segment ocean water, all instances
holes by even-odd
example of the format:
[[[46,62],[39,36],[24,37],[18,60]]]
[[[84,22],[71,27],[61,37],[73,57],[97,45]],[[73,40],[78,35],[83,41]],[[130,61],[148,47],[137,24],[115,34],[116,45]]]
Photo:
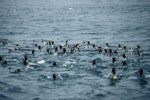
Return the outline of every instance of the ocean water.
[[[115,100],[149,100],[150,96],[150,22],[150,0],[0,0],[0,56],[4,58],[0,63],[0,100]],[[128,48],[135,48],[140,44],[140,49],[143,53],[143,57],[139,57],[134,51],[126,50],[119,50],[117,49],[119,44]],[[100,54],[97,49],[98,45],[104,49],[109,49],[118,50],[118,54],[110,54],[102,52]],[[67,54],[63,55],[59,48],[58,49],[59,51],[57,55],[47,53],[47,49],[51,50],[53,54],[55,49],[61,45],[67,50]],[[120,78],[116,80],[112,80],[112,74],[111,70],[114,66],[117,70],[117,74]],[[122,66],[121,59],[121,54],[128,54],[127,62],[126,66]],[[144,70],[145,79],[139,79],[137,69],[141,68]],[[75,44],[79,44],[79,50],[72,52],[70,50]],[[23,64],[24,55],[28,55],[29,63],[26,65]],[[46,45],[48,41],[54,41],[55,46]],[[114,65],[111,62],[112,57],[118,58]],[[92,66],[92,60],[96,60],[96,68]],[[59,74],[55,81],[52,76],[55,73]],[[15,74],[15,69],[19,69],[22,71]],[[66,39],[68,41],[69,47],[65,46]],[[40,51],[35,45],[43,47]],[[106,47],[105,43],[109,43],[110,47]],[[96,44],[96,48],[92,48],[92,44]],[[36,50],[34,54],[31,53],[32,49]],[[53,66],[54,60],[57,64],[57,66]],[[90,41],[91,45],[87,45],[87,41]],[[7,43],[3,43],[6,38]],[[7,64],[3,63],[6,59]]]

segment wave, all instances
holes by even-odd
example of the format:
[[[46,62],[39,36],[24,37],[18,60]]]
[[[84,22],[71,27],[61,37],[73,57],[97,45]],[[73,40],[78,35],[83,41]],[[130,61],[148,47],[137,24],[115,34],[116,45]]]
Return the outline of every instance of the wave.
[[[41,60],[36,62],[39,64],[43,64],[47,61],[43,60]]]
[[[5,95],[1,94],[0,95],[0,100],[16,100],[14,99],[13,99]]]

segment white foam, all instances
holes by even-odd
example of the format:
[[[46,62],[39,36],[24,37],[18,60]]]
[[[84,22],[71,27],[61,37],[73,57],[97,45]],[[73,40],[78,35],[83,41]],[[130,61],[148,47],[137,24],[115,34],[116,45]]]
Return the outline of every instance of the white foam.
[[[66,65],[68,64],[63,64],[64,67],[68,66]]]
[[[36,63],[29,63],[29,65],[36,65]]]
[[[73,65],[77,63],[74,61],[64,61],[63,66],[65,67],[69,65],[71,65],[72,68],[72,64]]]
[[[107,78],[111,77],[111,74],[104,74],[104,77]]]
[[[27,65],[25,68],[25,70],[30,69],[34,69],[34,68]]]
[[[96,65],[93,65],[92,68],[96,68]]]
[[[65,61],[64,63],[68,65],[72,64],[76,64],[76,62],[74,61]]]
[[[129,51],[134,51],[132,49]]]
[[[131,76],[126,79],[137,79],[137,77],[133,76]]]
[[[108,49],[108,46],[105,46],[105,49]]]
[[[150,78],[150,75],[145,75],[146,78]]]
[[[56,52],[52,55],[57,56],[57,52]]]
[[[47,79],[51,79],[51,76],[47,76]]]
[[[70,7],[69,10],[70,10],[74,9]]]
[[[58,75],[58,79],[62,80],[63,79],[61,75],[59,73]]]
[[[68,54],[64,53],[63,56],[66,56]]]
[[[12,59],[15,61],[17,61],[17,59]]]
[[[46,73],[45,75],[47,79],[51,79],[51,76],[50,75]]]
[[[39,64],[41,64],[45,63],[45,60],[41,60],[36,62]]]

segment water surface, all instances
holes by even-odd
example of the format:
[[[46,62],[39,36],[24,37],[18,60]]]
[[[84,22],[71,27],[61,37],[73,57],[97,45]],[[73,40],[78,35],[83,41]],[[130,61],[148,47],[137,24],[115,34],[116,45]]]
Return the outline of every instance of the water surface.
[[[27,0],[0,0],[0,55],[7,60],[7,64],[0,63],[0,99],[3,100],[61,100],[113,100],[129,100],[133,99],[140,100],[149,100],[150,96],[150,59],[150,32],[150,0],[75,0],[33,0],[35,1]],[[105,43],[110,43],[112,49],[117,49],[118,44],[129,47],[136,48],[137,45],[140,45],[143,52],[143,56],[141,59],[131,51],[121,51],[116,55],[105,54],[89,48],[87,45],[82,45],[83,41],[90,41],[91,44],[105,48]],[[80,45],[80,51],[70,53],[69,47],[67,50],[68,54],[64,56],[61,53],[56,56],[48,54],[46,51],[49,47],[54,53],[54,48],[47,46],[46,42],[51,40],[55,42],[55,46],[65,45],[65,41],[69,39],[70,48],[77,43]],[[111,62],[112,57],[117,57],[124,53],[128,54],[126,69],[123,69],[120,58],[113,66]],[[121,78],[117,81],[111,79],[111,67],[121,68],[116,72]],[[146,76],[146,80],[139,80],[135,71],[140,68],[143,68]],[[21,63],[25,53],[29,58],[29,65],[26,66]],[[60,78],[54,81],[52,78],[52,73],[58,73]],[[92,60],[96,59],[97,63],[96,68],[92,68]],[[24,71],[18,74],[12,72],[18,68]],[[42,46],[42,51],[38,50],[35,46],[35,44]],[[4,45],[2,43],[3,39],[7,39],[8,44]],[[57,66],[55,68],[52,64],[53,60],[57,62]],[[30,51],[34,49],[36,50],[34,56]],[[19,50],[15,51],[14,49],[17,48],[16,44],[19,44]],[[9,49],[11,49],[12,53],[8,53]]]

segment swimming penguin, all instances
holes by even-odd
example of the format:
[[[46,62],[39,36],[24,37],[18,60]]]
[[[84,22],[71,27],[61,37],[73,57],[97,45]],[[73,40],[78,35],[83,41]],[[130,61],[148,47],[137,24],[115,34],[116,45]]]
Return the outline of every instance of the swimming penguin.
[[[58,47],[55,47],[55,52],[59,51],[58,50]]]
[[[57,66],[56,62],[54,60],[53,65],[53,66]]]
[[[62,44],[61,46],[60,44],[59,49],[62,50],[63,48]]]
[[[127,50],[127,47],[125,46],[122,48],[125,50]]]
[[[126,64],[126,60],[122,60],[122,65],[125,66]]]
[[[66,40],[65,46],[68,47],[69,47],[68,40]]]
[[[78,44],[76,44],[76,48],[79,52],[80,45]]]
[[[0,55],[0,60],[2,63],[3,64],[7,64],[7,61],[1,56]]]
[[[135,48],[134,51],[135,54],[138,54],[139,50],[138,48]]]
[[[32,52],[33,55],[35,51],[34,49],[30,52]]]
[[[139,51],[138,53],[139,57],[142,57],[143,54],[142,51]]]
[[[145,77],[143,69],[139,69],[139,72],[140,78],[144,78]]]
[[[63,55],[66,55],[67,53],[66,48],[63,48]]]
[[[37,43],[36,45],[35,43],[35,47],[38,47]]]
[[[51,54],[53,53],[49,50],[51,49],[47,49],[47,53]]]
[[[71,53],[75,52],[74,51],[74,47],[73,47],[70,49]]]
[[[48,45],[53,48],[55,44],[54,45],[54,41],[48,41],[47,45]]]
[[[17,47],[13,50],[17,51],[19,48]]]
[[[140,45],[137,45],[137,48],[140,49]]]
[[[51,41],[51,47],[54,47],[55,45],[54,41]]]
[[[21,71],[21,69],[17,69],[13,72],[16,73],[20,73]]]
[[[38,46],[38,48],[41,52],[42,47],[41,49],[41,46]]]
[[[7,61],[5,60],[4,59],[2,63],[4,64],[7,64]]]
[[[56,80],[57,76],[59,75],[55,73],[53,75],[53,80]]]
[[[109,49],[109,53],[111,56],[112,52],[112,49]]]
[[[118,44],[118,50],[121,50],[122,49],[121,44]]]
[[[87,41],[87,44],[90,45],[90,41]]]
[[[93,60],[92,62],[93,68],[96,68],[96,60]]]
[[[124,54],[122,55],[123,59],[127,59],[127,54]]]
[[[41,42],[43,43],[44,41],[42,38]]]
[[[105,55],[107,53],[107,49],[104,49]]]
[[[8,45],[7,39],[3,39],[2,42],[2,43],[4,47],[7,43]]]
[[[113,53],[117,54],[118,53],[117,50],[113,50],[115,51]]]
[[[49,41],[45,44],[48,45],[49,45]]]
[[[25,66],[29,63],[28,60],[28,56],[26,55],[25,54],[23,63]]]
[[[12,51],[12,49],[8,49],[8,53],[11,53]]]
[[[116,58],[114,56],[112,59],[112,64],[114,64],[116,60]]]
[[[133,48],[129,48],[130,51],[133,51]]]
[[[56,47],[55,46],[54,56],[57,56],[58,53],[56,52],[58,52],[58,48]]]
[[[102,47],[98,47],[99,54],[100,53],[103,51]]]
[[[87,41],[88,48],[90,48],[90,41]]]
[[[3,59],[2,55],[1,57],[0,55],[0,61],[4,60]]]
[[[28,65],[29,61],[28,63],[28,59],[27,59],[23,61],[23,63],[25,66]]]
[[[28,60],[28,57],[25,53],[24,60]]]
[[[75,53],[77,51],[77,47],[78,46],[74,45],[73,50]]]
[[[16,46],[19,46],[19,44],[16,44]]]
[[[96,45],[94,44],[92,46],[94,50],[96,47]]]
[[[116,74],[116,68],[112,68],[112,79],[116,80],[117,78],[118,80],[118,76]]]
[[[106,47],[110,47],[110,46],[107,42],[106,45],[105,43]]]

